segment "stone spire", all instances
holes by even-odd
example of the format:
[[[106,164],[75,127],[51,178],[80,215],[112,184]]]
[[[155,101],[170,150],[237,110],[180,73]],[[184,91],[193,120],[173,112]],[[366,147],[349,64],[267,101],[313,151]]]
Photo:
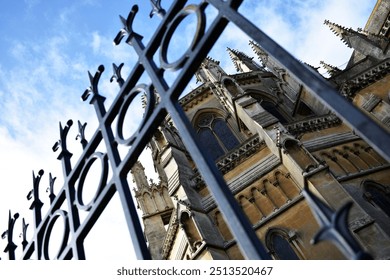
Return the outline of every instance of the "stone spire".
[[[236,71],[240,72],[244,72],[255,71],[262,69],[261,68],[254,60],[253,62],[253,57],[250,57],[244,53],[237,50],[232,49],[228,47],[227,50],[232,61],[236,69]]]
[[[267,52],[259,45],[253,41],[249,41],[249,45],[250,45],[254,52],[258,57],[261,63],[262,63],[261,67],[266,68],[265,70],[269,70],[270,71],[277,76],[280,76],[280,71],[284,72],[285,71],[281,64],[276,61],[273,57],[269,56]]]
[[[317,70],[321,67],[316,67],[308,63],[304,62],[302,62],[303,64],[309,67],[315,71],[316,72],[320,72]]]
[[[251,40],[250,39],[249,44],[255,53],[259,58],[264,66],[266,66],[268,63],[269,55],[261,48],[262,47],[253,41]]]
[[[342,70],[335,66],[328,64],[323,61],[320,61],[320,63],[322,66],[327,72],[331,77],[342,71]]]
[[[349,47],[354,49],[360,53],[381,60],[390,57],[389,47],[390,39],[380,35],[371,34],[360,29],[356,31],[351,28],[347,28],[337,24],[333,23],[326,19],[323,24],[327,25],[331,29],[333,33],[340,37],[343,42]]]
[[[137,161],[133,166],[131,170],[131,173],[133,177],[133,179],[137,187],[137,190],[139,190],[150,187],[149,186],[149,185],[146,174],[145,173],[145,169],[142,164],[141,162]]]

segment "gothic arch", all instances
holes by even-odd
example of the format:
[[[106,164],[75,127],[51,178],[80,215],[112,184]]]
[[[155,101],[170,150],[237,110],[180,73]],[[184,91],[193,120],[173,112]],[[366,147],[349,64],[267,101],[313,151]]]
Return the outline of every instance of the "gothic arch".
[[[155,131],[153,139],[154,140],[159,151],[163,150],[168,144],[167,140],[166,139],[160,129],[162,128],[159,129]]]
[[[224,240],[224,241],[228,241],[234,238],[224,219],[220,211],[218,210],[217,210],[214,215],[214,222],[218,229]]]
[[[154,202],[153,201],[152,196],[149,192],[145,191],[142,194],[143,205],[145,210],[145,214],[147,215],[155,212]]]
[[[283,108],[282,101],[279,97],[273,95],[262,91],[258,91],[251,89],[252,90],[247,90],[246,93],[259,102],[260,106],[265,110],[276,118],[282,123],[288,123],[289,117],[290,116],[286,113],[287,111]]]
[[[371,180],[364,180],[361,184],[362,189],[363,193],[363,198],[369,202],[373,207],[378,208],[384,212],[389,218],[390,216],[390,188],[389,186],[385,186],[375,181]]]
[[[240,205],[243,211],[244,212],[251,223],[252,224],[256,224],[262,217],[258,209],[254,203],[254,201],[252,201],[245,196],[244,195],[240,195],[238,199]]]
[[[357,173],[359,172],[359,168],[349,159],[349,155],[347,152],[343,152],[338,149],[333,149],[332,152],[333,156],[337,158],[337,160],[342,167],[346,170],[347,174],[352,174]]]
[[[248,89],[244,91],[246,92],[245,93],[250,96],[256,100],[260,101],[263,100],[270,102],[274,104],[279,104],[280,102],[279,98],[272,93],[267,92],[255,89]]]
[[[370,169],[371,168],[368,163],[363,160],[360,156],[360,153],[355,149],[349,146],[343,146],[343,148],[344,152],[348,155],[348,159],[360,170]]]
[[[166,209],[166,202],[164,200],[163,196],[162,189],[153,188],[152,190],[153,196],[154,202],[155,200],[156,208],[159,210],[157,211],[162,211]]]
[[[264,212],[264,202],[263,204],[262,200],[266,199],[261,193],[258,189],[257,187],[253,187],[250,189],[250,193],[251,197],[250,200],[252,200],[252,203],[256,206],[258,210],[260,215],[261,215],[261,219],[265,218],[266,216]]]
[[[262,181],[263,189],[267,191],[266,192],[269,200],[272,204],[275,210],[279,209],[280,207],[284,205],[286,201],[285,198],[278,188],[273,185],[272,182],[267,179],[265,179]]]
[[[188,241],[192,250],[196,249],[197,244],[202,241],[202,239],[195,222],[193,218],[193,214],[189,211],[181,211],[179,218],[179,223],[182,227],[186,235]]]
[[[370,146],[359,144],[361,143],[354,143],[354,148],[358,151],[360,156],[363,161],[364,161],[371,165],[369,166],[375,167],[383,165],[385,163],[384,159],[377,154]]]
[[[272,228],[267,231],[265,240],[267,248],[274,259],[283,260],[297,260],[301,259],[300,255],[299,250],[294,242],[293,242],[296,237],[295,234],[284,229],[278,228]]]
[[[286,197],[290,200],[294,198],[300,194],[301,190],[297,184],[293,181],[289,173],[285,174],[285,173],[279,170],[276,170],[273,175],[274,177],[274,184],[278,185],[283,192],[285,193]]]
[[[322,152],[320,155],[321,159],[323,159],[329,167],[330,170],[335,177],[339,177],[342,176],[347,175],[347,172],[342,165],[338,162],[338,158],[334,156],[332,156],[326,152]]]
[[[298,140],[288,135],[282,134],[281,139],[282,137],[282,143],[281,143],[284,148],[284,152],[289,154],[302,169],[307,172],[316,167],[316,163],[312,157],[300,144]]]
[[[227,113],[217,109],[207,108],[198,111],[192,119],[192,123],[198,136],[199,140],[207,151],[210,156],[215,160],[225,154],[229,151],[239,146],[241,138],[239,133],[234,124]]]
[[[226,76],[222,78],[221,82],[222,84],[232,97],[234,97],[238,95],[243,93],[243,91],[234,79],[233,79],[230,77]]]

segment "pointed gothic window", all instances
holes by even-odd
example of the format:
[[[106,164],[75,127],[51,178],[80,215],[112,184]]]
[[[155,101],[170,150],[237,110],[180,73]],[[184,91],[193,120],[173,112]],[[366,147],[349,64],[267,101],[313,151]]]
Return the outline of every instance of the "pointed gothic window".
[[[207,153],[215,160],[229,151],[233,149],[239,145],[239,141],[233,133],[225,119],[219,115],[215,113],[205,113],[200,116],[196,124],[197,133],[200,141],[205,148]]]
[[[283,260],[298,260],[300,259],[294,249],[294,245],[291,240],[293,239],[287,232],[281,229],[272,229],[267,232],[266,238],[266,245],[270,251],[271,255],[276,259]]]
[[[381,209],[386,215],[390,217],[390,188],[382,185],[374,181],[368,180],[367,180],[363,182],[363,190],[364,192],[363,197],[375,207],[377,207]]]

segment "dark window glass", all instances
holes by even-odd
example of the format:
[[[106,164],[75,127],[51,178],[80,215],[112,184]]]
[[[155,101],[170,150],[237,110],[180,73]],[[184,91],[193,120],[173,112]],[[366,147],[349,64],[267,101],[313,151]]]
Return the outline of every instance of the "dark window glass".
[[[390,194],[385,191],[385,187],[381,185],[374,182],[366,182],[364,186],[365,191],[369,193],[369,197],[368,199],[375,204],[380,208],[386,213],[386,215],[390,217]]]
[[[228,127],[225,121],[224,121],[220,119],[216,119],[214,122],[214,128],[213,126],[214,131],[227,150],[231,150],[239,145],[239,142]]]
[[[214,135],[210,129],[204,128],[199,131],[198,136],[201,143],[205,148],[207,153],[215,160],[219,157],[223,155],[224,153],[223,149],[222,149]]]
[[[297,255],[291,246],[291,245],[288,240],[287,240],[282,236],[279,234],[272,234],[272,242],[273,250],[278,259],[285,260],[299,260],[298,256]]]
[[[229,151],[237,147],[240,143],[231,130],[225,120],[212,113],[208,113],[201,115],[197,122],[198,136],[200,141],[204,146],[212,157],[215,160]]]
[[[271,114],[276,118],[282,123],[287,123],[287,121],[282,114],[281,114],[273,103],[267,101],[263,101],[262,100],[261,105],[263,108],[264,109]]]

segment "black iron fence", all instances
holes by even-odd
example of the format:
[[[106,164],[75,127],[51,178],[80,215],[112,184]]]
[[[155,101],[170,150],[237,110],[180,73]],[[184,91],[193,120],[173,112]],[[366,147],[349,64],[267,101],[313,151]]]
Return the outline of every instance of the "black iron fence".
[[[84,137],[85,124],[78,123],[79,138],[83,148],[83,153],[75,165],[71,165],[71,153],[67,148],[67,136],[74,122],[68,121],[64,126],[60,124],[60,139],[53,147],[54,151],[59,151],[58,159],[63,163],[64,185],[57,194],[53,193],[54,179],[50,176],[50,208],[46,214],[42,216],[42,202],[39,197],[39,186],[44,171],[33,174],[33,189],[28,195],[34,216],[33,237],[31,241],[26,240],[27,225],[23,218],[23,248],[22,259],[85,259],[84,241],[115,193],[119,194],[133,248],[138,259],[150,259],[149,253],[127,178],[129,172],[157,128],[168,114],[175,124],[189,152],[223,215],[230,218],[226,220],[242,252],[247,259],[266,259],[270,258],[227,186],[215,164],[202,150],[196,139],[193,129],[178,101],[179,97],[210,50],[229,22],[234,24],[256,42],[323,102],[330,106],[339,117],[348,124],[365,140],[388,160],[390,159],[390,135],[356,108],[332,88],[324,79],[295,59],[257,27],[237,11],[243,0],[209,0],[187,5],[187,1],[176,1],[166,10],[162,8],[159,0],[151,0],[152,8],[150,16],[160,16],[161,23],[147,44],[143,43],[143,37],[133,27],[133,20],[137,15],[138,7],[134,4],[127,18],[121,18],[123,26],[114,40],[114,44],[119,44],[124,40],[138,54],[138,60],[127,79],[123,79],[120,72],[123,65],[115,66],[113,78],[118,82],[120,89],[110,108],[106,110],[104,103],[105,97],[99,93],[98,86],[104,67],[100,65],[94,76],[89,73],[91,86],[82,94],[82,99],[89,102],[95,109],[99,125],[92,137],[88,140]],[[348,230],[346,219],[351,203],[334,212],[305,188],[304,194],[321,226],[321,231],[316,237],[316,241],[331,240],[344,252],[347,258],[356,259],[369,257],[361,249]],[[175,62],[168,59],[169,43],[183,20],[190,15],[196,15],[197,27],[191,44]],[[136,132],[128,138],[124,136],[123,125],[128,108],[138,95],[146,95],[147,100],[145,112]],[[84,183],[91,167],[96,162],[101,164],[101,173],[95,195],[88,203],[83,200]],[[7,238],[7,245],[5,249],[11,259],[15,259],[14,226],[20,215],[9,212],[8,228],[1,237]],[[49,245],[55,223],[63,223],[63,231],[59,251],[51,256]],[[213,7],[218,12],[206,29],[207,12],[208,7]],[[169,86],[164,75],[167,70],[178,72],[174,80]],[[140,78],[145,73],[151,80],[150,84],[140,83]],[[127,154],[121,155],[118,150],[120,146],[128,147]],[[85,211],[87,214],[81,223],[80,211]],[[159,102],[155,103],[155,90],[159,95]],[[106,152],[99,152],[100,145],[104,145]],[[112,178],[108,179],[109,167],[112,171]],[[159,65],[155,61],[156,53],[160,61]]]

